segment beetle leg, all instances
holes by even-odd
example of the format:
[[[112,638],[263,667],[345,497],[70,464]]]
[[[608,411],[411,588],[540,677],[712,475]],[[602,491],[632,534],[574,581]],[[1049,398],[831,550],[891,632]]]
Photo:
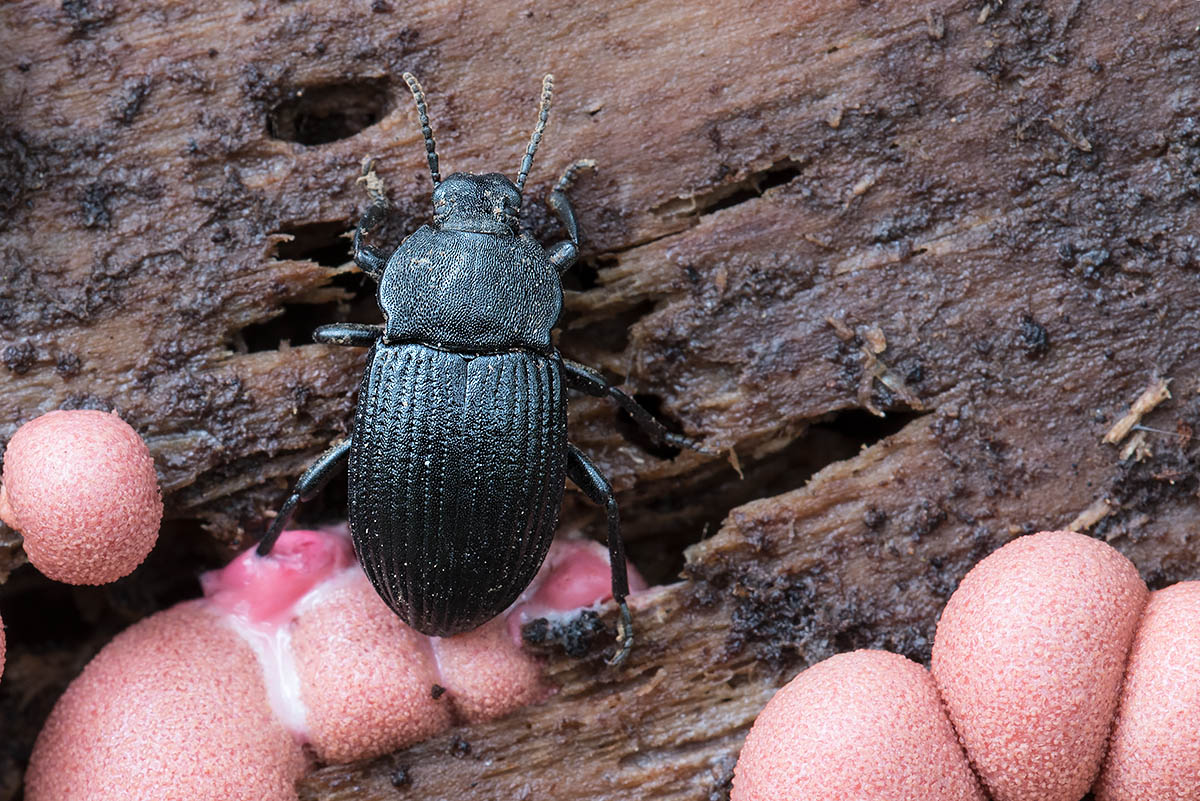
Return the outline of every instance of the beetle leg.
[[[551,247],[547,254],[549,263],[556,269],[560,276],[576,262],[578,254],[578,248],[573,242],[567,241],[560,241]]]
[[[374,171],[374,159],[368,156],[363,159],[361,174],[357,182],[364,184],[371,203],[360,219],[353,237],[354,261],[361,269],[378,282],[386,266],[387,256],[381,250],[363,242],[363,236],[375,227],[381,220],[388,207],[388,203],[383,184]]]
[[[319,457],[299,478],[291,494],[284,503],[257,548],[258,556],[267,556],[300,502],[306,502],[313,499],[328,482],[348,456],[352,440],[348,438],[335,444]]]
[[[377,281],[381,277],[386,265],[387,257],[377,248],[363,242],[363,236],[377,225],[382,218],[387,208],[386,203],[376,199],[367,209],[360,220],[355,232],[353,241],[354,253],[353,257],[355,262],[363,271]]]
[[[579,238],[579,230],[576,215],[566,193],[573,183],[578,172],[582,169],[595,169],[595,160],[586,159],[577,161],[567,167],[550,193],[547,203],[557,216],[565,228],[572,243],[578,246]]]
[[[548,197],[547,204],[556,215],[568,233],[569,241],[558,242],[548,250],[549,261],[558,271],[560,275],[574,264],[578,256],[579,228],[576,215],[567,195],[567,191],[573,182],[578,171],[582,169],[595,169],[594,160],[580,160],[570,165],[564,172]]]
[[[648,411],[633,398],[607,381],[602,374],[591,367],[563,358],[564,378],[567,386],[595,397],[608,397],[614,401],[631,416],[637,425],[651,437],[659,443],[681,448],[686,448],[703,453],[709,452],[694,439],[670,431]]]
[[[313,332],[313,341],[317,343],[364,347],[370,347],[381,337],[383,332],[381,327],[354,323],[339,323],[321,326]]]
[[[634,638],[631,617],[626,601],[629,589],[626,562],[620,528],[618,507],[610,484],[590,459],[575,446],[568,443],[567,476],[596,504],[604,507],[607,515],[607,538],[612,578],[612,594],[619,607],[619,618],[617,628],[618,650],[606,662],[611,666],[618,666],[628,657]]]

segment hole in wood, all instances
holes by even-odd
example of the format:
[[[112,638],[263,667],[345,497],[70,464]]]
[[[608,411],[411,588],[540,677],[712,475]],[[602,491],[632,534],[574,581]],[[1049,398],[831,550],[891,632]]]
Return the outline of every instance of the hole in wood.
[[[711,214],[761,196],[770,189],[788,184],[801,174],[799,167],[787,162],[782,165],[774,166],[746,180],[731,193],[698,205],[697,214],[702,215]]]
[[[351,240],[344,235],[349,229],[348,224],[338,221],[302,224],[283,228],[281,232],[292,236],[292,240],[281,243],[277,248],[277,257],[282,260],[309,260],[326,267],[339,267],[352,260]]]
[[[379,79],[363,79],[353,82],[344,82],[302,87],[289,91],[283,100],[269,111],[267,122],[269,134],[274,138],[310,146],[324,144],[348,138],[377,123],[390,111],[392,104],[386,81]]]
[[[560,276],[564,290],[581,292],[590,290],[599,286],[598,275],[599,269],[615,266],[620,262],[615,255],[603,254],[583,259]]]
[[[710,190],[683,197],[673,199],[652,209],[653,213],[664,216],[704,216],[762,196],[768,190],[788,184],[800,176],[804,165],[790,158],[786,158],[772,164],[766,168],[752,173],[738,181],[718,186]]]
[[[756,457],[740,450],[738,455],[744,479],[739,479],[725,461],[714,462],[696,471],[693,478],[683,485],[674,480],[648,484],[622,496],[629,509],[622,519],[631,557],[645,577],[654,584],[674,581],[684,568],[684,549],[717,531],[732,509],[758,499],[780,495],[803,487],[819,470],[849,458],[897,432],[926,413],[890,410],[883,419],[858,408],[834,413],[810,425],[806,432],[778,450]],[[603,539],[602,521],[588,517],[587,532]]]
[[[282,313],[267,321],[243,328],[234,339],[233,348],[239,352],[251,353],[278,349],[285,340],[292,345],[311,344],[313,330],[322,325],[341,322],[378,323],[382,321],[375,297],[375,284],[369,277],[359,271],[344,271],[332,276],[327,286],[341,290],[341,297],[332,302],[318,303],[300,301],[284,304]],[[284,227],[281,232],[293,236],[292,240],[279,244],[276,258],[287,260],[306,260],[331,269],[342,268],[352,260],[351,240],[345,235],[352,225],[339,221],[324,221]]]

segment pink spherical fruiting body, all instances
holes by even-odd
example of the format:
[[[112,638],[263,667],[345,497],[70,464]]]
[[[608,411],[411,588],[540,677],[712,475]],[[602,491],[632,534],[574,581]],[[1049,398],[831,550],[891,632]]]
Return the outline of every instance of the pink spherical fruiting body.
[[[755,721],[736,766],[731,801],[926,801],[983,801],[983,795],[941,705],[934,683],[925,668],[901,656],[881,651],[864,650],[836,655],[803,671],[773,697]]]
[[[127,575],[142,562],[156,542],[163,509],[153,461],[141,437],[115,414],[89,410],[50,411],[20,427],[10,441],[4,456],[3,485],[0,489],[0,517],[24,536],[24,547],[30,562],[49,578],[73,584],[105,584]]]
[[[1185,581],[1152,593],[1140,620],[1126,670],[1119,706],[1102,775],[1093,790],[1098,801],[1139,801],[1146,799],[1193,801],[1200,798],[1200,581]]]
[[[951,597],[937,626],[931,670],[953,723],[975,769],[995,801],[1074,801],[1083,796],[1098,773],[1115,709],[1127,653],[1148,592],[1131,562],[1105,543],[1073,532],[1046,532],[1015,539],[974,566]]]
[[[60,700],[38,740],[26,785],[29,801],[106,801],[117,798],[258,799],[293,801],[292,782],[306,770],[301,748],[308,745],[321,761],[349,761],[376,756],[429,737],[453,724],[491,719],[548,695],[537,661],[514,642],[503,618],[455,638],[426,638],[402,623],[377,595],[355,560],[344,528],[332,531],[284,531],[268,558],[249,551],[201,579],[206,597],[155,615],[129,629],[102,650]],[[598,590],[590,546],[557,543],[551,547],[550,569],[536,578],[530,595],[558,571],[584,574],[590,590],[581,595],[560,585],[553,598],[592,603]]]
[[[291,639],[305,718],[305,736],[322,762],[343,762],[373,757],[427,738],[452,725],[452,711],[447,698],[435,698],[432,689],[441,679],[426,638],[403,623],[384,603],[362,573],[355,567],[316,598],[297,616]]]
[[[525,705],[540,700],[549,694],[550,689],[543,681],[539,665],[511,639],[504,618],[498,618],[470,632],[448,638],[432,638],[432,647],[449,699],[454,707],[456,717],[463,722],[474,723],[501,717]]]
[[[267,702],[262,670],[252,650],[211,611],[191,601],[146,619],[119,635],[96,656],[58,702],[37,739],[26,777],[27,801],[125,801],[129,799],[187,799],[195,801],[295,801],[294,783],[307,767],[299,744],[275,717]]]

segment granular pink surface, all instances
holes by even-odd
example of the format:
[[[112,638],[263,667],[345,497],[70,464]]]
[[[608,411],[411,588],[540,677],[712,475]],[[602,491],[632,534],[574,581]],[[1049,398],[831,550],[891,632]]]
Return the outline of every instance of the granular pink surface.
[[[496,718],[546,697],[551,689],[543,682],[538,663],[513,642],[503,618],[497,618],[477,629],[454,637],[432,639],[433,652],[441,671],[442,682],[459,719],[472,723]]]
[[[1016,539],[981,561],[969,572],[950,599],[937,626],[931,669],[948,711],[976,771],[995,801],[1079,801],[1099,772],[1131,641],[1148,593],[1133,564],[1108,544],[1072,532],[1046,532]]]
[[[28,558],[46,577],[73,584],[104,584],[130,574],[144,559],[156,542],[163,509],[154,466],[148,448],[136,432],[115,414],[92,410],[52,411],[21,426],[11,439],[4,456],[3,486],[0,490],[0,518],[22,533]]]
[[[732,801],[984,801],[984,797],[943,710],[933,680],[923,667],[901,656],[883,651],[863,650],[836,655],[803,671],[772,698],[754,723],[738,761],[733,782]]]
[[[433,699],[432,688],[440,680],[431,657],[428,639],[404,624],[380,598],[362,572],[355,570],[299,616],[291,637],[303,703],[307,710],[308,739],[323,762],[344,762],[376,756],[429,737],[451,725],[450,698]]]
[[[198,603],[190,602],[152,616],[121,633],[96,656],[58,702],[37,739],[26,778],[26,801],[295,801],[294,783],[307,768],[300,747],[272,714],[267,704],[261,669],[251,650],[238,636]]]
[[[201,579],[207,597],[154,615],[121,634],[92,661],[59,702],[39,737],[27,779],[27,801],[106,801],[125,798],[152,801],[237,799],[294,800],[292,784],[306,769],[300,744],[309,744],[321,761],[348,761],[375,756],[425,739],[455,722],[489,720],[547,695],[537,662],[511,639],[503,616],[463,636],[441,639],[423,637],[401,622],[380,599],[353,558],[344,529],[339,531],[285,531],[268,558],[248,552]],[[563,571],[583,576],[592,590],[581,595],[561,583],[554,596],[592,603],[596,592],[608,593],[607,564],[603,583],[595,581],[591,548],[552,546],[553,568],[538,579]]]
[[[1200,797],[1200,581],[1186,581],[1152,593],[1141,619],[1129,659],[1117,717],[1102,775],[1094,790],[1098,801],[1197,801]]]

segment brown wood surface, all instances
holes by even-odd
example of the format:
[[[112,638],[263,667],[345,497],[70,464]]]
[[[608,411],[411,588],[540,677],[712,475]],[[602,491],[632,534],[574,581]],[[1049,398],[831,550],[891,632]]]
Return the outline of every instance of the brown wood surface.
[[[611,3],[607,4],[212,2],[145,8],[115,0],[66,0],[0,6],[0,442],[27,418],[58,407],[116,408],[151,444],[168,498],[167,540],[197,519],[225,546],[252,540],[296,473],[349,423],[362,351],[306,344],[310,328],[340,319],[372,320],[371,289],[347,268],[346,233],[366,202],[355,181],[362,156],[376,156],[394,211],[381,240],[394,242],[429,216],[429,184],[414,113],[399,73],[413,70],[425,84],[444,170],[515,172],[533,121],[541,73],[555,72],[557,98],[526,196],[540,198],[569,161],[597,160],[572,191],[584,230],[584,263],[572,277],[559,345],[569,356],[601,367],[680,428],[727,455],[662,458],[635,441],[607,403],[572,401],[571,434],[618,486],[636,560],[663,586],[634,603],[639,641],[628,665],[610,671],[595,657],[577,661],[547,647],[547,669],[561,690],[548,702],[363,765],[324,767],[300,784],[302,799],[721,799],[746,728],[774,688],[805,664],[842,649],[880,645],[925,660],[939,608],[970,564],[1014,535],[1077,520],[1130,555],[1153,586],[1197,576],[1197,427],[1200,419],[1200,11],[1188,0],[1000,2]],[[1101,441],[1146,388],[1167,378],[1171,395],[1142,418],[1141,447]],[[528,219],[546,242],[561,235],[540,203],[527,203]],[[571,497],[564,518],[596,529],[596,513]],[[19,538],[8,533],[0,574],[20,563]],[[28,687],[6,675],[0,712]],[[299,144],[315,131],[358,132],[323,144]],[[18,768],[28,731],[4,757]],[[10,584],[37,587],[24,567]],[[186,560],[154,575],[198,570]],[[396,768],[405,767],[412,784],[393,786]]]

